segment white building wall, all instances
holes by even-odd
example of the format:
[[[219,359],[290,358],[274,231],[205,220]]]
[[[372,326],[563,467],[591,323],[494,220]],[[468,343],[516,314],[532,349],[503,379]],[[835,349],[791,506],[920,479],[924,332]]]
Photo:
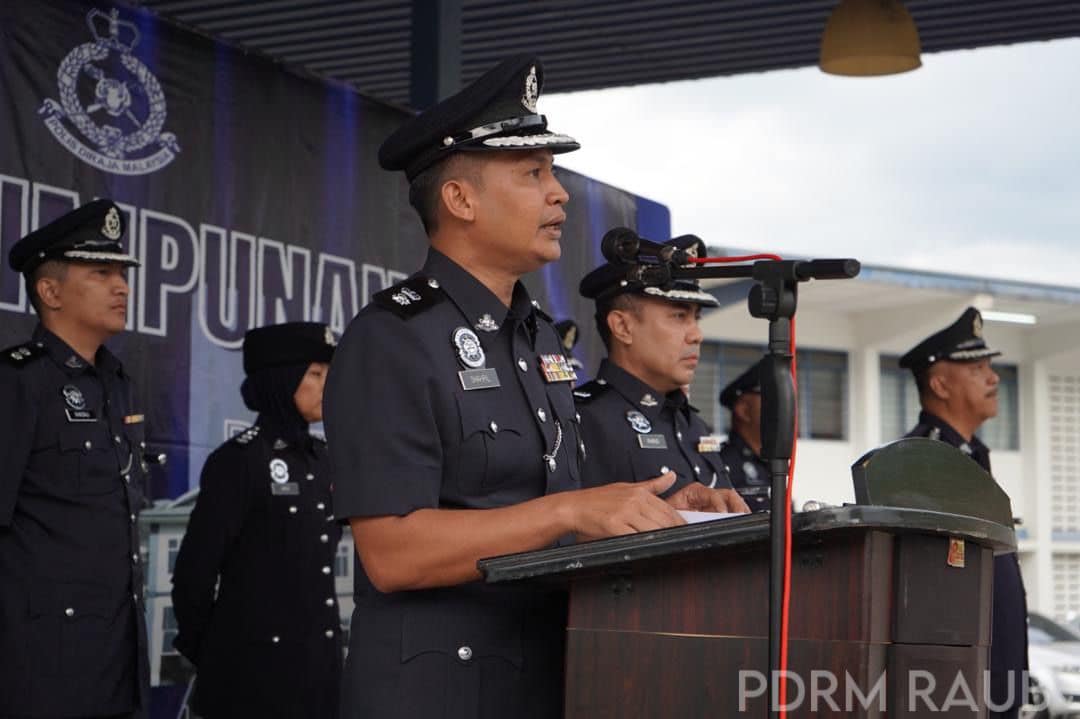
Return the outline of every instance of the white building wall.
[[[1059,328],[987,322],[984,329],[989,344],[1004,353],[1000,361],[1017,365],[1019,389],[1019,451],[993,451],[994,477],[1011,498],[1014,515],[1023,519],[1018,531],[1021,564],[1031,609],[1061,617],[1070,612],[1080,613],[1080,349],[1080,324]],[[954,321],[966,307],[987,299],[927,291],[925,301],[913,292],[911,301],[887,308],[861,309],[862,302],[873,306],[872,297],[846,306],[841,301],[822,308],[813,303],[814,284],[802,292],[797,323],[798,347],[848,351],[849,424],[847,441],[799,440],[796,462],[795,497],[797,508],[810,498],[834,504],[854,501],[850,467],[865,451],[896,438],[881,436],[880,356],[903,354],[923,338]],[[707,314],[701,325],[709,341],[765,344],[767,322],[750,317],[743,302]],[[1074,421],[1067,418],[1059,400],[1057,413],[1051,413],[1051,377],[1075,382],[1078,394]],[[1068,515],[1074,534],[1054,539],[1053,528]],[[1051,437],[1058,437],[1058,455],[1052,456]],[[1071,436],[1075,443],[1061,450],[1063,440]]]

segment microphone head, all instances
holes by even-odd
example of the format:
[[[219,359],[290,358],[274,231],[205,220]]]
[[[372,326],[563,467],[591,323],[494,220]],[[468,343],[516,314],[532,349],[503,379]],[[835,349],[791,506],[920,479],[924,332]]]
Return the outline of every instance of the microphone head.
[[[608,231],[603,237],[601,243],[601,252],[604,258],[610,262],[633,263],[636,259],[641,238],[633,230],[623,227],[617,227]]]

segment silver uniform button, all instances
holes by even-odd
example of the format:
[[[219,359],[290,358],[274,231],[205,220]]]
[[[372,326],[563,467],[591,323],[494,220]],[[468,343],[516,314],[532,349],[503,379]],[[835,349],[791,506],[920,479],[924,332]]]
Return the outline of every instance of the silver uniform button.
[[[288,510],[290,514],[296,514],[298,510],[296,506],[290,506]]]
[[[471,647],[467,646],[463,646],[458,649],[457,653],[459,658],[463,661],[468,661],[472,659],[473,653]]]
[[[499,429],[499,428],[498,424],[494,421],[492,420],[489,425],[489,427],[492,433],[497,433]]]
[[[271,637],[271,641],[276,644],[280,642],[280,637],[276,635],[275,635]]]
[[[305,475],[305,479],[310,480],[314,480],[314,475],[310,473],[308,473]]]
[[[522,358],[517,359],[517,364],[520,370],[527,373],[528,367],[528,363]]]
[[[132,522],[133,524],[136,520],[136,515],[133,513],[132,512],[129,516],[131,524]]]
[[[332,598],[327,598],[325,601],[326,606],[329,607],[333,607],[335,602],[336,601]]]
[[[323,566],[321,570],[324,575],[329,575],[331,572],[331,567],[329,566]]]
[[[92,443],[89,439],[84,442],[84,446],[85,450],[90,450],[92,447]]]
[[[669,467],[665,466],[661,466],[660,470],[660,474],[665,474],[669,472],[670,471]]]
[[[122,442],[120,436],[116,435],[115,435],[113,439],[114,439],[114,443],[118,445]]]
[[[325,509],[325,505],[323,502],[319,502],[316,506],[318,510],[323,510]]]
[[[136,603],[138,603],[139,599],[139,597],[138,593],[133,593],[133,601]]]
[[[68,617],[73,617],[75,613],[74,609],[70,607],[69,607],[64,610],[64,614]]]
[[[334,630],[329,629],[325,631],[325,636],[328,638],[333,638],[334,634]]]
[[[146,442],[144,441],[140,441],[139,445],[141,449],[145,449],[146,447]]]
[[[131,556],[133,563],[137,564],[139,560],[139,556],[137,553],[133,553]]]
[[[328,543],[328,536],[327,534],[323,534],[321,535],[320,536],[320,542],[324,543]]]
[[[700,467],[696,465],[695,464],[694,469],[695,474],[700,475],[701,471]]]
[[[428,280],[428,285],[433,289],[437,289],[440,287],[439,283],[436,279],[432,278]]]
[[[543,408],[537,408],[537,415],[541,422],[547,422],[547,414]]]
[[[130,483],[130,476],[129,474],[125,474],[123,477],[123,478],[126,483]]]
[[[682,439],[682,435],[681,431],[677,431],[676,434],[676,438],[681,441]]]

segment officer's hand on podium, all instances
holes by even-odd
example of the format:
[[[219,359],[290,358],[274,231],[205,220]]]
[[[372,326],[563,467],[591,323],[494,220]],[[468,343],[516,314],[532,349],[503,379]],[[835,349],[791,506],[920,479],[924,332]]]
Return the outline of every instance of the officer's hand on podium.
[[[686,523],[673,507],[657,496],[669,489],[675,480],[675,473],[670,472],[650,480],[636,483],[614,483],[567,494],[573,530],[580,540],[596,539],[682,525]]]
[[[708,487],[698,482],[692,482],[665,500],[675,509],[705,512],[734,513],[749,513],[749,507],[738,493],[732,489],[716,489]]]

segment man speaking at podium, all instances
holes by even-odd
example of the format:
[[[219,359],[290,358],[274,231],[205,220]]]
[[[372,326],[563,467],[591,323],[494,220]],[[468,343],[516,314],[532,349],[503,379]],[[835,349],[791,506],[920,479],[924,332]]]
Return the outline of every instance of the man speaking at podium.
[[[552,321],[531,301],[520,277],[558,259],[567,194],[553,173],[553,154],[578,149],[573,138],[551,132],[535,106],[544,80],[539,59],[526,55],[508,59],[466,88],[404,123],[383,145],[378,156],[384,169],[405,171],[411,197],[432,245],[421,272],[378,294],[350,324],[332,361],[326,392],[325,425],[335,480],[335,514],[349,520],[363,571],[357,570],[350,646],[342,692],[342,719],[443,717],[447,719],[548,719],[562,716],[566,596],[560,589],[484,585],[475,564],[481,558],[548,547],[568,534],[601,537],[683,524],[681,516],[656,496],[670,487],[673,477],[580,490],[582,445],[570,385],[574,377]]]
[[[917,426],[905,437],[926,437],[948,443],[968,456],[990,474],[990,449],[974,434],[983,423],[998,413],[997,389],[999,380],[990,363],[990,358],[1002,354],[985,345],[981,314],[970,306],[956,322],[922,341],[900,359],[900,367],[913,371],[922,408]],[[989,689],[993,717],[1015,717],[1026,697],[1027,643],[1027,613],[1025,592],[1016,553],[995,556],[994,570]]]

